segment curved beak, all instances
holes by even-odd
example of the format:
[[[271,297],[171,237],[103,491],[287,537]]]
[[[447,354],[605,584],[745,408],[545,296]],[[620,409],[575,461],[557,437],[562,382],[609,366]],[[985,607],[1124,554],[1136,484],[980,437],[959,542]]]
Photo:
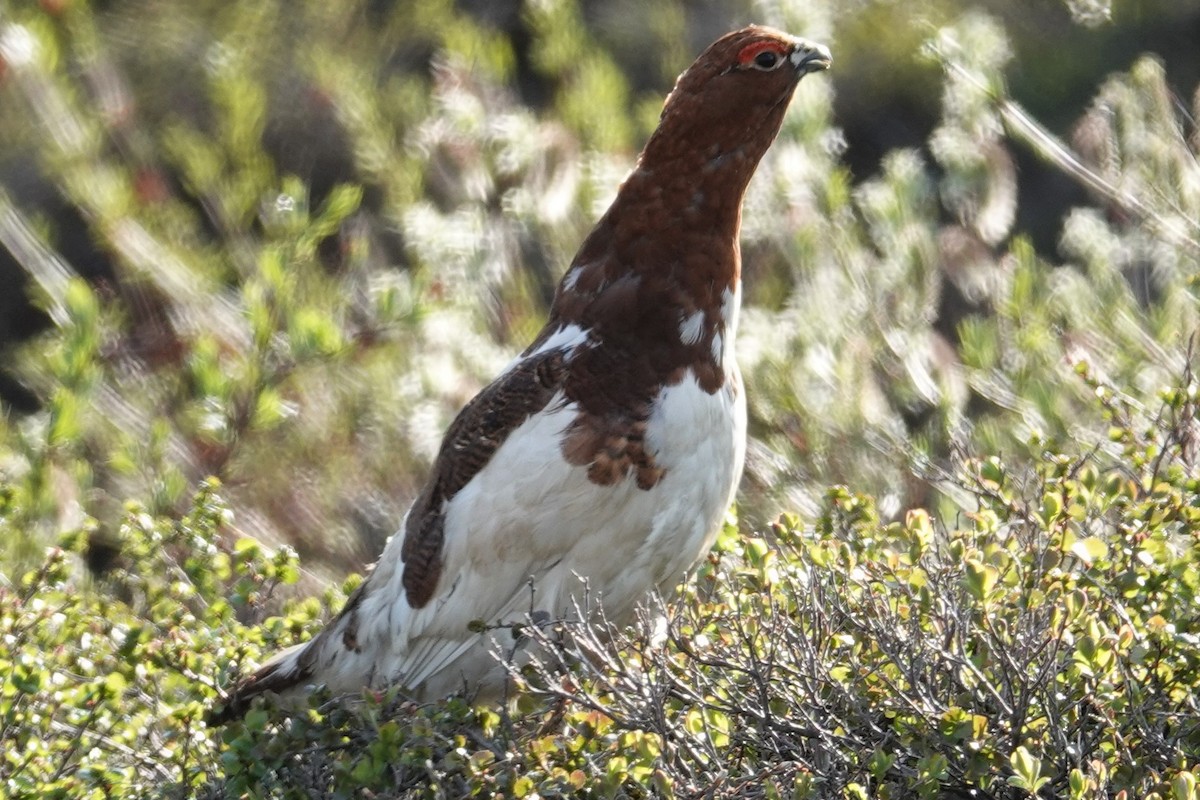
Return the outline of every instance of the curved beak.
[[[802,75],[818,71],[829,69],[832,63],[832,57],[828,48],[821,44],[801,39],[797,41],[789,57],[797,74]]]

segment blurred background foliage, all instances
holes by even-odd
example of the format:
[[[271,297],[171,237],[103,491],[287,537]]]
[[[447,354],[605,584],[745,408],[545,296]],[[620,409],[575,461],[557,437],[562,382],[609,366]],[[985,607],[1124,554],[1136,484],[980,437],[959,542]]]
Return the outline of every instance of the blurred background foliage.
[[[1200,3],[1196,0],[662,1],[531,0],[309,1],[0,0],[0,743],[0,793],[15,797],[236,796],[591,796],[1200,798],[1197,621],[1200,484],[1193,350],[1200,237]],[[624,632],[576,630],[574,678],[538,672],[512,717],[454,702],[415,709],[394,694],[313,709],[278,725],[264,709],[217,733],[199,720],[242,667],[313,633],[358,581],[337,581],[373,559],[422,482],[449,419],[542,325],[558,276],[632,164],[674,77],[716,35],[755,20],[829,43],[835,69],[805,80],[746,200],[743,237],[746,302],[738,346],[751,404],[752,440],[737,516],[670,616],[667,645],[655,618]]]
[[[805,83],[747,198],[744,237],[747,307],[739,343],[751,401],[753,438],[740,510],[745,529],[759,529],[782,509],[811,514],[831,482],[875,494],[886,519],[918,506],[951,515],[956,505],[927,478],[956,448],[1020,455],[1074,441],[1118,451],[1097,415],[1083,413],[1095,389],[1076,369],[1148,397],[1181,369],[1197,317],[1193,278],[1200,253],[1200,175],[1195,158],[1200,3],[1143,0],[950,3],[628,2],[192,2],[9,0],[0,5],[0,348],[3,374],[0,466],[22,534],[2,544],[9,564],[28,565],[61,531],[89,528],[88,563],[100,572],[122,559],[117,523],[127,499],[178,516],[204,477],[219,476],[239,534],[296,548],[320,585],[373,559],[417,489],[451,415],[539,328],[560,273],[630,166],[674,77],[710,39],[749,20],[770,23],[829,43],[835,70]]]

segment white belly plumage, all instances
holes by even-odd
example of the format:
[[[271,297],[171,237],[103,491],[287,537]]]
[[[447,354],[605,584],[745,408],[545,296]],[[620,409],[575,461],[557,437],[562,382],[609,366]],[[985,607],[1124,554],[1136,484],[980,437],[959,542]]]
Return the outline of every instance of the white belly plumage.
[[[745,401],[736,367],[730,359],[725,387],[710,396],[690,377],[662,391],[647,426],[646,447],[666,473],[651,490],[638,489],[633,475],[611,487],[590,482],[586,468],[568,465],[560,452],[561,433],[577,414],[573,404],[535,414],[511,433],[489,463],[446,504],[442,575],[433,598],[422,608],[409,607],[402,585],[401,535],[393,538],[384,551],[360,610],[356,652],[342,647],[340,636],[329,637],[319,657],[321,676],[335,693],[357,691],[367,683],[377,686],[401,683],[423,698],[434,698],[464,688],[494,695],[506,675],[493,654],[513,642],[511,631],[500,629],[484,634],[470,632],[473,621],[492,626],[523,622],[529,614],[571,618],[574,607],[601,605],[610,621],[624,622],[650,590],[669,592],[711,545],[741,476],[746,422]]]

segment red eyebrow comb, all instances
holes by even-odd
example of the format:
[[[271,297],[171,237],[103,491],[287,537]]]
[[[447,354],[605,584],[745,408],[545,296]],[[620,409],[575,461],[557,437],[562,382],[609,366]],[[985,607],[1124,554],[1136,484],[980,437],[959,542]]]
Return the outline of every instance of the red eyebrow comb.
[[[787,47],[782,42],[771,40],[760,40],[746,45],[739,52],[737,58],[739,63],[744,64],[748,63],[761,53],[765,51],[772,51],[782,55],[787,52]]]

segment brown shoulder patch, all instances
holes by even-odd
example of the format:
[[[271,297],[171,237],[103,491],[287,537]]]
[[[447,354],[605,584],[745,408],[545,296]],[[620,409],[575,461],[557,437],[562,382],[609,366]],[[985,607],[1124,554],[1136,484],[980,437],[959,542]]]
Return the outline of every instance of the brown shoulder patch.
[[[588,477],[594,483],[601,485],[613,485],[631,473],[635,475],[638,487],[644,490],[650,489],[658,483],[665,471],[655,463],[654,456],[646,451],[644,439],[649,412],[647,403],[646,409],[599,418],[582,412],[568,428],[562,444],[563,455],[570,464],[588,467]]]
[[[426,486],[409,511],[401,550],[405,564],[402,579],[408,602],[414,608],[424,607],[433,596],[441,576],[445,506],[490,460],[511,433],[532,415],[544,409],[566,379],[566,356],[562,350],[554,350],[522,361],[483,390],[461,411],[447,431]]]

